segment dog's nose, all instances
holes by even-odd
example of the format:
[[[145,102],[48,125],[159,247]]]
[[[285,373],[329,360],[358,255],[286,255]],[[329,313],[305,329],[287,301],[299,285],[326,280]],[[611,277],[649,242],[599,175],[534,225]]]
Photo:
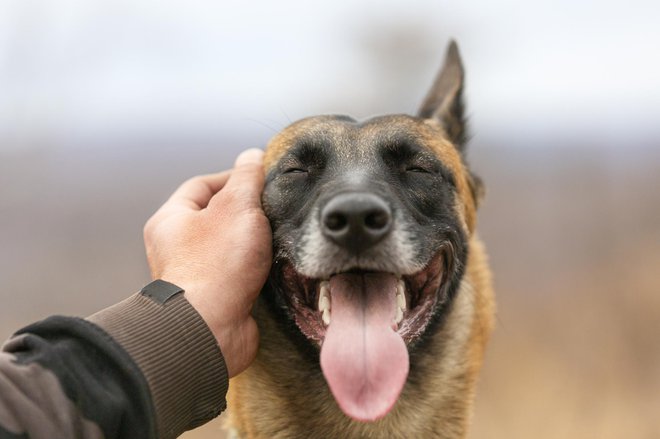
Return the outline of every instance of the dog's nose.
[[[376,195],[365,193],[345,193],[334,197],[321,209],[321,218],[323,234],[328,238],[339,245],[355,252],[361,252],[376,244],[386,236],[391,229],[392,219],[391,210],[385,201]]]

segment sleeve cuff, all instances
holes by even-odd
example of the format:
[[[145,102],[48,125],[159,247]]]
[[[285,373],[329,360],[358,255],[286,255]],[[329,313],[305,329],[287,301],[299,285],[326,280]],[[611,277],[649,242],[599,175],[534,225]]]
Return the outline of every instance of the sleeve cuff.
[[[113,306],[88,317],[89,321],[101,327],[115,339],[135,361],[147,380],[153,400],[159,437],[173,438],[218,416],[226,407],[225,397],[228,387],[228,376],[225,363],[218,345],[209,328],[197,312],[184,297],[180,288],[162,281],[155,281],[140,292]]]

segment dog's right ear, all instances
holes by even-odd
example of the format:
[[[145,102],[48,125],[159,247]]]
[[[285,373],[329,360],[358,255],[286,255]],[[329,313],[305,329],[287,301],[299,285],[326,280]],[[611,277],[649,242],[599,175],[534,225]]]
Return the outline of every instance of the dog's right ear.
[[[418,112],[419,117],[436,119],[441,123],[450,139],[462,153],[467,140],[466,125],[464,114],[463,91],[464,71],[457,44],[452,39],[448,46],[443,67],[436,78],[434,84],[424,100]]]

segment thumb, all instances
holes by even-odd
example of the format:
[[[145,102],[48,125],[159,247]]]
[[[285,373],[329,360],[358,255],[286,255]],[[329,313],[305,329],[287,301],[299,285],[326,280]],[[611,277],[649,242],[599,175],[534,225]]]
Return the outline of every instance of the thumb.
[[[263,151],[259,149],[253,148],[242,152],[237,158],[228,180],[221,192],[226,191],[233,193],[237,199],[243,205],[247,207],[261,207],[261,194],[264,188]]]
[[[235,162],[235,167],[241,167],[247,165],[255,165],[262,166],[264,153],[261,149],[255,148],[250,148],[240,153]]]

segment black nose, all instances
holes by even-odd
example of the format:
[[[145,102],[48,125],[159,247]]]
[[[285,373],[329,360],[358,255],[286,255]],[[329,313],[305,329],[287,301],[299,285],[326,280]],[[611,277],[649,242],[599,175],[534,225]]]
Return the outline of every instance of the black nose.
[[[387,235],[391,228],[392,220],[391,210],[385,201],[376,195],[365,193],[346,193],[335,196],[321,209],[321,219],[323,234],[337,244],[354,252],[360,252],[365,250],[379,242]]]

